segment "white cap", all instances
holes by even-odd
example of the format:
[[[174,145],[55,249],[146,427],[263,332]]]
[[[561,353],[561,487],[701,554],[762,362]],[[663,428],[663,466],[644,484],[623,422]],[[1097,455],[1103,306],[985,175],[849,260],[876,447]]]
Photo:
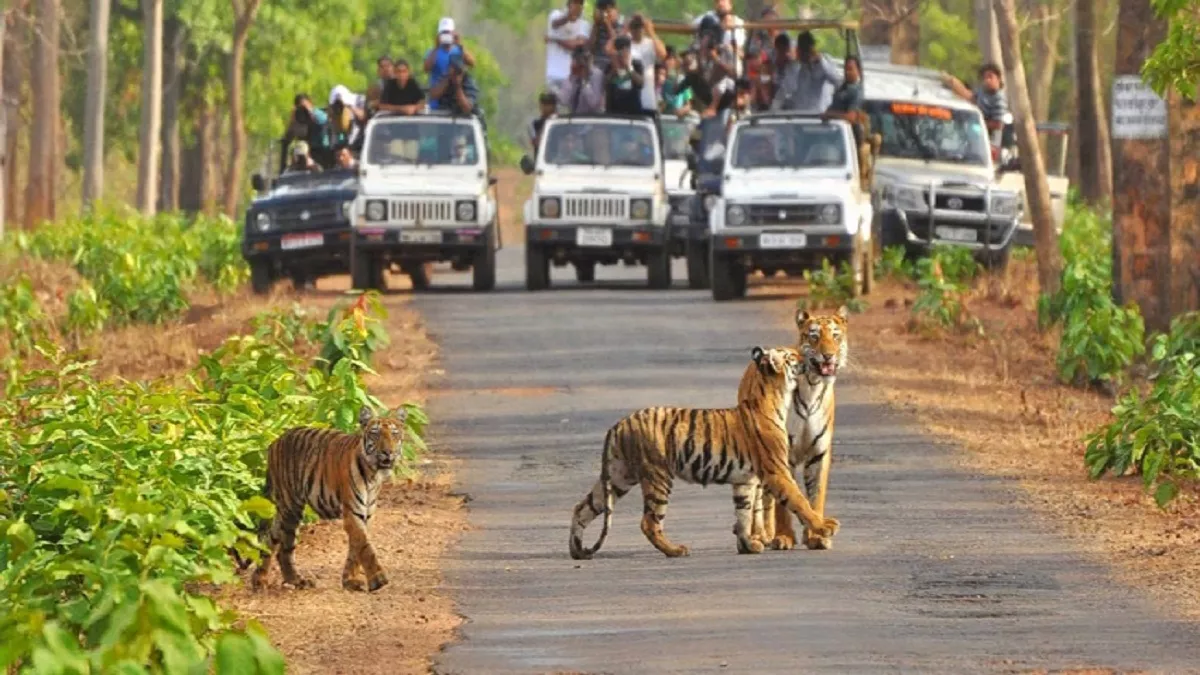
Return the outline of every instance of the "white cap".
[[[329,104],[331,105],[340,98],[345,105],[354,105],[355,101],[355,97],[348,87],[338,84],[331,90],[329,98]]]
[[[455,24],[453,18],[449,17],[442,17],[438,24],[438,33],[449,32],[455,31]]]

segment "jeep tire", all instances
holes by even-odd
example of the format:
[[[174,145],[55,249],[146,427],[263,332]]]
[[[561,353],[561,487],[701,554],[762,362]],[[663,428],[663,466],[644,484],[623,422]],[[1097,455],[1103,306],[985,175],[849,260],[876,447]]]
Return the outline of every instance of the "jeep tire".
[[[408,274],[413,290],[420,291],[429,289],[431,283],[432,271],[432,263],[425,262],[410,264],[404,271]],[[382,271],[380,275],[382,278]]]
[[[585,283],[594,282],[596,265],[595,261],[580,261],[574,263],[576,278],[578,282]]]
[[[690,239],[685,243],[685,251],[688,285],[692,289],[707,289],[710,283],[709,258],[708,246],[706,242]]]
[[[747,273],[742,267],[732,256],[719,254],[714,251],[710,256],[711,282],[712,296],[715,302],[726,301],[744,297],[746,293],[747,283]]]
[[[489,291],[495,287],[496,279],[496,264],[495,227],[493,224],[485,238],[485,248],[475,258],[472,270],[472,281],[473,289],[480,292]]]
[[[526,259],[525,263],[526,271],[526,288],[530,291],[546,290],[550,285],[550,262],[545,249],[535,244],[527,244],[525,253]]]
[[[269,293],[273,284],[274,278],[271,261],[263,259],[255,259],[250,263],[251,281],[252,290],[255,294],[264,295]]]
[[[668,248],[664,246],[661,250],[650,252],[646,258],[648,283],[649,288],[657,290],[668,289],[671,285],[671,256]]]
[[[352,288],[356,290],[383,290],[383,278],[382,261],[376,257],[364,251],[352,251],[351,260],[351,274]]]

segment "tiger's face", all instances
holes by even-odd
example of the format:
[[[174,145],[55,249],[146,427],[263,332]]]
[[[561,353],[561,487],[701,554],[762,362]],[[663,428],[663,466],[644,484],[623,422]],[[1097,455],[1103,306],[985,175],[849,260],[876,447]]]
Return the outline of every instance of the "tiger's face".
[[[799,335],[799,348],[811,371],[815,371],[825,378],[835,378],[839,369],[845,365],[848,349],[846,338],[848,323],[848,310],[844,305],[835,314],[821,315],[812,315],[804,310],[799,311],[796,318]]]
[[[752,357],[761,375],[771,380],[782,380],[784,392],[789,392],[796,388],[804,368],[804,360],[798,350],[790,347],[781,347],[765,349],[755,346],[752,350]]]
[[[398,408],[387,416],[376,416],[373,410],[367,406],[360,408],[359,419],[363,441],[362,449],[363,455],[371,467],[377,471],[390,471],[401,454],[405,431],[406,409]]]

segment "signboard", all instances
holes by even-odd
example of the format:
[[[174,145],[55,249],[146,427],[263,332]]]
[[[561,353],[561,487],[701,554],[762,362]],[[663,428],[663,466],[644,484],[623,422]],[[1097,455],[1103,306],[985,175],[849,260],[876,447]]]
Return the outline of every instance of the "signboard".
[[[860,59],[864,62],[873,62],[890,63],[891,53],[891,49],[890,45],[865,45],[859,44]]]
[[[1112,138],[1117,139],[1157,139],[1166,138],[1168,134],[1168,122],[1166,102],[1136,75],[1115,75],[1112,87]]]
[[[919,116],[948,121],[953,119],[953,114],[951,110],[947,108],[922,104],[903,102],[892,102],[890,108],[893,115]]]

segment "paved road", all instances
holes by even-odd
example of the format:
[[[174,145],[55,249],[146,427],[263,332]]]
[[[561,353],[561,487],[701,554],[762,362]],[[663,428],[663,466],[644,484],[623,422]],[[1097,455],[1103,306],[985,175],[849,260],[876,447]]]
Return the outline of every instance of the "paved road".
[[[459,479],[470,501],[472,525],[448,566],[446,584],[467,619],[461,640],[439,656],[436,672],[472,674],[571,672],[600,673],[943,673],[1016,672],[1029,668],[1103,667],[1177,673],[1200,670],[1200,631],[1163,616],[1013,504],[1012,485],[946,468],[948,451],[864,396],[864,384],[848,372],[839,382],[838,424],[829,511],[843,523],[833,550],[735,554],[730,489],[677,484],[664,526],[675,542],[691,545],[691,557],[668,560],[639,533],[640,497],[636,489],[617,506],[609,539],[593,561],[575,562],[566,554],[570,511],[596,478],[605,429],[629,411],[646,405],[730,406],[752,344],[786,344],[795,338],[777,318],[792,305],[781,298],[715,305],[706,291],[645,291],[643,268],[599,268],[599,288],[577,288],[569,269],[555,270],[556,290],[534,294],[524,292],[521,249],[505,249],[501,256],[501,289],[494,293],[432,292],[416,300],[443,352],[446,372],[431,403],[437,443],[465,460]],[[441,275],[435,283],[468,286],[466,275]],[[589,543],[598,532],[598,522],[585,533]]]

